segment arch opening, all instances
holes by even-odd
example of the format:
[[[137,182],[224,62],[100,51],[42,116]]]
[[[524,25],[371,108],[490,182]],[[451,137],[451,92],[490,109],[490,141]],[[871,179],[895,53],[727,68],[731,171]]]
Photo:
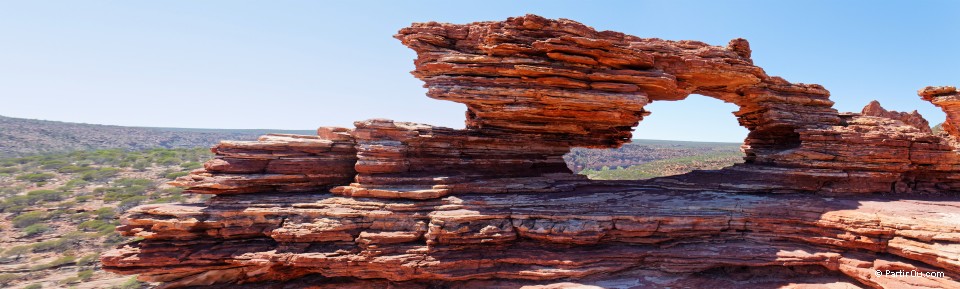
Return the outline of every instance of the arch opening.
[[[694,94],[683,100],[677,101],[655,101],[645,107],[651,114],[643,119],[634,129],[633,140],[618,148],[574,148],[563,157],[571,171],[598,180],[636,180],[685,174],[695,170],[716,170],[742,162],[748,157],[743,150],[744,141],[750,132],[740,124],[734,114],[741,108],[736,105],[713,97]]]

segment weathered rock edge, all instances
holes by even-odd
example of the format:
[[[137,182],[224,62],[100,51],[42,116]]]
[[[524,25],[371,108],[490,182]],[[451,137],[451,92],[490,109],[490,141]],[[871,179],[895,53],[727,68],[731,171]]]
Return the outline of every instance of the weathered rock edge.
[[[513,279],[556,282],[590,277],[597,278],[626,270],[657,270],[676,274],[700,272],[718,267],[817,266],[840,273],[866,286],[885,288],[920,285],[930,288],[957,288],[960,284],[960,225],[957,221],[960,200],[903,200],[877,197],[863,198],[828,198],[806,195],[754,195],[714,192],[672,192],[667,190],[593,186],[556,194],[469,195],[424,201],[340,197],[329,194],[259,194],[218,196],[205,205],[145,205],[131,210],[119,232],[145,239],[103,255],[104,269],[125,274],[139,274],[143,280],[170,282],[169,287],[225,282],[285,281],[310,274],[367,279],[383,279],[396,282],[432,280],[448,282],[487,279]],[[946,272],[943,278],[875,276],[876,270]]]

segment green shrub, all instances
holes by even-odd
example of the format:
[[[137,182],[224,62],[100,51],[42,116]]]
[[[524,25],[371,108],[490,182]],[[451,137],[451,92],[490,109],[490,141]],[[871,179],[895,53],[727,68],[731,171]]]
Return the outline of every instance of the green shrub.
[[[20,195],[16,196],[12,196],[0,199],[0,211],[18,213],[20,212],[28,206],[36,204],[37,200],[24,195]]]
[[[123,283],[119,285],[111,287],[111,289],[138,289],[144,287],[145,283],[138,281],[136,276],[134,276],[129,279]]]
[[[81,278],[77,276],[73,276],[60,280],[58,283],[62,285],[64,284],[68,284],[79,283],[81,280]]]
[[[26,237],[27,236],[31,236],[38,235],[50,230],[49,226],[42,224],[33,224],[26,227],[22,230]]]
[[[114,208],[110,207],[103,207],[93,211],[93,214],[97,217],[95,218],[107,220],[116,218],[116,212]]]
[[[184,176],[189,175],[189,172],[184,171],[182,172],[174,172],[168,173],[164,175],[164,178],[171,179],[176,179],[176,178]]]
[[[70,244],[66,242],[61,238],[59,239],[50,240],[31,244],[33,252],[43,252],[53,250],[63,250],[68,249]]]
[[[87,166],[81,165],[67,165],[57,169],[58,172],[63,173],[83,173],[91,171],[96,170],[95,168]]]
[[[23,288],[26,289],[40,289],[42,288],[42,284],[38,283],[34,283],[34,284],[29,285]]]
[[[28,173],[22,174],[16,177],[17,180],[28,181],[38,183],[47,181],[56,177],[56,175],[49,173]]]
[[[132,241],[128,238],[123,236],[116,232],[111,232],[111,233],[107,235],[102,244],[106,247],[114,247],[122,243],[127,243],[125,242]]]
[[[32,244],[32,252],[41,252],[53,250],[60,251],[64,251],[72,247],[77,246],[84,237],[88,237],[87,234],[77,232],[73,232],[67,234],[60,238],[36,243]]]
[[[79,177],[83,180],[89,182],[96,181],[103,181],[115,176],[120,172],[120,169],[109,167],[104,167],[98,169],[85,172]]]
[[[155,187],[152,180],[146,179],[138,179],[124,178],[113,182],[111,187],[105,188],[98,188],[93,191],[96,193],[103,194],[104,198],[103,198],[105,202],[121,201],[133,197],[146,195],[147,191],[152,189]]]
[[[48,170],[55,170],[63,167],[69,165],[68,163],[62,160],[54,159],[56,160],[49,160],[41,161],[39,166],[43,169]]]
[[[95,253],[91,254],[89,254],[82,257],[75,262],[79,266],[87,266],[93,264],[98,261],[99,254]]]
[[[73,207],[77,205],[77,202],[75,201],[65,201],[57,204],[56,207],[59,208],[68,209]],[[57,210],[59,211],[63,210],[61,209],[62,210]]]
[[[163,165],[174,165],[180,163],[181,161],[179,158],[175,157],[163,157],[156,161],[156,162]]]
[[[49,219],[54,219],[66,214],[70,214],[69,213],[66,209],[57,209],[52,211],[47,215],[48,220]]]
[[[84,187],[88,184],[88,182],[81,179],[71,179],[63,186],[67,189],[81,188]]]
[[[32,211],[34,212],[29,212],[21,214],[13,218],[12,222],[16,227],[21,228],[29,226],[44,220],[47,218],[46,213],[38,211]]]
[[[27,197],[30,198],[45,201],[59,201],[65,199],[70,196],[68,192],[51,190],[34,190],[36,191],[31,191],[27,193]]]
[[[0,285],[6,285],[18,279],[19,279],[19,275],[10,273],[0,273]]]
[[[29,245],[18,245],[20,246],[15,246],[8,249],[3,252],[3,256],[6,257],[13,257],[18,260],[22,257],[22,255],[29,253],[32,249],[33,248]]]
[[[20,205],[13,205],[15,206],[6,207],[2,210],[5,212],[16,213],[20,213],[24,211],[27,207],[28,206]]]
[[[0,195],[7,196],[11,196],[16,194],[22,191],[26,188],[26,185],[14,185],[16,186],[6,185],[8,186],[4,186],[0,187]]]
[[[80,223],[77,227],[78,229],[88,231],[95,231],[101,234],[107,234],[114,231],[116,227],[114,224],[94,219],[96,220],[90,220]]]
[[[113,182],[113,185],[117,187],[132,187],[136,186],[149,187],[153,187],[153,181],[149,179],[129,178],[122,178]]]
[[[14,196],[4,199],[4,203],[15,205],[33,205],[40,201],[39,200],[38,198],[34,196],[22,195],[17,195],[19,196]]]
[[[184,169],[189,170],[197,169],[202,167],[202,163],[194,161],[189,161],[191,162],[186,162],[179,165]]]
[[[150,166],[150,163],[142,161],[137,161],[130,167],[136,170],[141,171],[145,170],[146,168]]]
[[[88,281],[93,277],[94,271],[92,270],[84,270],[79,272],[78,271],[77,277],[81,279],[83,281]]]

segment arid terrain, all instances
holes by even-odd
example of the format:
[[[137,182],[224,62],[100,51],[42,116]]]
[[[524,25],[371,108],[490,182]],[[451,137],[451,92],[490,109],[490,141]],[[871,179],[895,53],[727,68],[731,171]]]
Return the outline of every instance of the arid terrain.
[[[199,167],[210,154],[206,148],[186,149],[158,149],[130,152],[115,149],[41,155],[28,157],[0,159],[0,288],[140,288],[146,285],[128,276],[121,276],[100,270],[98,254],[132,239],[118,235],[114,230],[119,223],[118,216],[131,207],[141,204],[189,201],[194,202],[202,201],[203,196],[182,194],[180,189],[171,187],[164,183]]]
[[[0,116],[0,157],[15,157],[41,153],[52,153],[96,149],[112,149],[140,150],[156,148],[185,148],[208,147],[223,139],[252,140],[267,132],[310,133],[310,131],[292,131],[252,129],[248,130],[202,129],[134,127],[75,123],[17,118]]]
[[[575,148],[563,157],[573,171],[587,176],[591,179],[604,180],[635,180],[681,174],[696,170],[715,170],[738,163],[742,163],[744,155],[738,143],[696,142],[648,140],[633,140],[633,142],[616,149],[593,149]]]

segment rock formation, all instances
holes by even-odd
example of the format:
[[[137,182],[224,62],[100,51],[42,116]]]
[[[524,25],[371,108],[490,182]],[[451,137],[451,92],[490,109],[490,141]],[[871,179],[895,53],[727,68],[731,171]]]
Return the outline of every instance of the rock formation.
[[[923,99],[930,102],[944,110],[947,115],[947,120],[943,124],[943,129],[953,137],[960,137],[960,129],[958,129],[957,124],[960,123],[960,92],[954,86],[944,86],[934,87],[930,86],[920,90],[918,93]]]
[[[920,114],[888,111],[873,102],[860,113],[838,113],[820,85],[792,84],[753,65],[748,41],[735,38],[725,48],[694,41],[667,41],[596,30],[576,22],[529,15],[504,21],[463,24],[420,23],[401,30],[396,38],[417,52],[415,76],[424,81],[430,97],[463,103],[468,107],[465,130],[377,119],[355,122],[355,129],[320,128],[317,136],[268,135],[255,142],[223,142],[212,149],[218,155],[201,169],[174,182],[191,192],[218,194],[206,203],[145,205],[130,210],[118,230],[124,235],[144,238],[102,255],[104,269],[164,283],[167,288],[198,286],[263,288],[520,288],[789,287],[960,288],[960,156],[957,143],[960,114],[955,87],[932,87],[921,90],[920,96],[947,111],[946,134],[933,134]],[[739,105],[735,115],[750,132],[744,143],[745,163],[727,168],[642,181],[593,182],[570,172],[561,158],[571,147],[613,148],[631,140],[631,129],[649,114],[643,107],[652,101],[680,101],[690,94],[701,94]],[[911,276],[886,274],[907,271]]]
[[[268,192],[276,191],[283,192],[316,191],[350,181],[356,173],[353,166],[358,162],[354,139],[346,128],[320,128],[317,136],[286,135],[274,134],[262,136],[258,141],[224,141],[210,149],[219,157],[205,163],[203,170],[178,179],[171,184],[187,188],[186,192],[197,193],[226,194]]]

